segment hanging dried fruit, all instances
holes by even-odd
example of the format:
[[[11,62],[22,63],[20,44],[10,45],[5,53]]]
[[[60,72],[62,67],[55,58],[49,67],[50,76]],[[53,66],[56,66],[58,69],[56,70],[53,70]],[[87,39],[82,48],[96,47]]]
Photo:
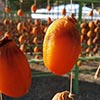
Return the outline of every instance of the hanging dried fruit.
[[[21,17],[24,15],[24,11],[21,9],[20,8],[17,12],[17,14],[20,18]]]
[[[31,12],[34,12],[35,13],[37,9],[36,3],[35,5],[34,3],[31,7]]]
[[[25,35],[21,34],[23,35],[19,35],[21,36],[18,38],[19,43],[22,44],[25,42]]]
[[[51,10],[51,6],[49,4],[47,7],[48,12],[49,11]]]
[[[56,74],[57,75],[61,75],[66,73],[70,71],[71,71],[71,70],[76,62],[77,59],[81,51],[81,45],[80,34],[77,27],[75,19],[73,21],[73,18],[69,17],[63,17],[65,18],[61,18],[54,21],[49,27],[44,38],[43,47],[43,58],[45,66],[52,72]]]
[[[47,20],[47,25],[50,25],[52,22],[51,18],[49,16]]]
[[[93,10],[91,10],[88,14],[88,16],[93,16]]]
[[[35,19],[34,22],[35,25],[39,26],[40,25],[40,21],[37,19]]]
[[[4,38],[0,40],[0,92],[6,95],[13,97],[20,97],[25,95],[28,91],[30,87],[31,83],[31,77],[32,79],[31,71],[29,65],[29,64],[26,57],[17,46],[15,42],[10,39],[9,39],[6,37],[4,37]]]
[[[8,13],[12,12],[11,11],[10,7],[8,6],[5,7],[5,12]]]
[[[23,31],[24,27],[23,23],[19,22],[17,25],[17,29],[19,33],[20,32]]]

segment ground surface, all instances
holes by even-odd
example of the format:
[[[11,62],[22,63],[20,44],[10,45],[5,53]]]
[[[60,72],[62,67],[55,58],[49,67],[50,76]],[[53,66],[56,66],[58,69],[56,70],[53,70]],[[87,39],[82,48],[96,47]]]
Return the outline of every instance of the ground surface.
[[[62,76],[57,76],[46,74],[47,75],[42,74],[40,75],[40,72],[48,72],[47,68],[45,67],[44,67],[43,63],[38,64],[34,63],[29,66],[33,69],[32,70],[33,75],[32,82],[29,92],[24,96],[20,98],[14,98],[8,97],[3,95],[3,100],[51,100],[54,95],[58,92],[66,90],[69,90],[69,83],[70,83],[68,75]],[[79,69],[80,70],[79,77],[79,83],[78,94],[76,94],[75,99],[76,100],[100,100],[100,76],[98,79],[94,79],[94,75],[96,70],[100,63],[99,61],[86,61],[88,62],[83,62]],[[39,74],[35,74],[37,71]],[[73,83],[74,85],[74,80]]]

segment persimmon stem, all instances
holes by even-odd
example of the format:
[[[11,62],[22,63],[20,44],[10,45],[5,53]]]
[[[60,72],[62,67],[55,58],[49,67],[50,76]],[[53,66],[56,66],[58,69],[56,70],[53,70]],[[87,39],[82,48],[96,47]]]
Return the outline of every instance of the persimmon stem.
[[[0,93],[0,100],[2,100],[2,93]]]
[[[34,0],[34,4],[36,5],[36,0]]]
[[[70,0],[71,8],[71,16],[72,14],[72,0]]]

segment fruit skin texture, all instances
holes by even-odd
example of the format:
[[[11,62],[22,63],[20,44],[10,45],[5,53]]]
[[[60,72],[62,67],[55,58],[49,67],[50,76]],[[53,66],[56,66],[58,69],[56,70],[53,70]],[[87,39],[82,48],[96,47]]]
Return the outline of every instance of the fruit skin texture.
[[[30,68],[26,57],[25,56],[17,46],[15,42],[13,41],[9,41],[11,42],[6,43],[0,47],[0,93],[2,93],[9,96],[14,97],[20,97],[25,95],[28,91],[30,87],[31,83],[31,81],[32,77]]]
[[[76,62],[77,59],[81,51],[80,32],[79,34],[79,32],[76,25],[75,21],[72,18],[68,17],[63,17],[65,18],[61,18],[54,21],[49,27],[44,38],[43,47],[43,58],[45,66],[53,73],[57,75],[61,75],[65,74],[70,71],[71,71],[71,70]]]

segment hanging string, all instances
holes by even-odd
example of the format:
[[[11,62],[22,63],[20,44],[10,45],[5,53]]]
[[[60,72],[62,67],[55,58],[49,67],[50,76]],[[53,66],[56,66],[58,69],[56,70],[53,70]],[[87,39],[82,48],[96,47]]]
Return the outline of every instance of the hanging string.
[[[90,4],[92,5],[92,12],[93,14],[94,7],[94,3]],[[91,20],[93,20],[93,15],[92,13]]]
[[[19,0],[20,2],[20,9],[22,9],[22,6],[23,0]]]
[[[22,9],[22,6],[23,0],[19,0],[20,4],[20,9]],[[20,19],[21,20],[22,20],[21,16]]]
[[[8,0],[5,0],[5,7],[9,6],[8,5]],[[7,18],[7,14],[5,12],[5,18]]]
[[[71,98],[72,90],[72,78],[73,80],[72,75],[73,74],[71,70],[70,79],[70,92],[69,90],[70,94],[69,92],[69,98]]]
[[[70,0],[71,9],[70,12],[70,17],[72,14],[72,0]]]
[[[57,18],[59,18],[59,0],[57,0]]]
[[[9,5],[8,4],[8,0],[5,1],[5,6]]]
[[[50,0],[47,0],[47,5],[50,6]]]
[[[34,4],[36,5],[36,0],[34,0]]]
[[[83,19],[84,23],[86,21],[85,18],[87,16],[83,13],[84,14]],[[84,2],[83,7],[86,7],[86,3],[85,4]]]

